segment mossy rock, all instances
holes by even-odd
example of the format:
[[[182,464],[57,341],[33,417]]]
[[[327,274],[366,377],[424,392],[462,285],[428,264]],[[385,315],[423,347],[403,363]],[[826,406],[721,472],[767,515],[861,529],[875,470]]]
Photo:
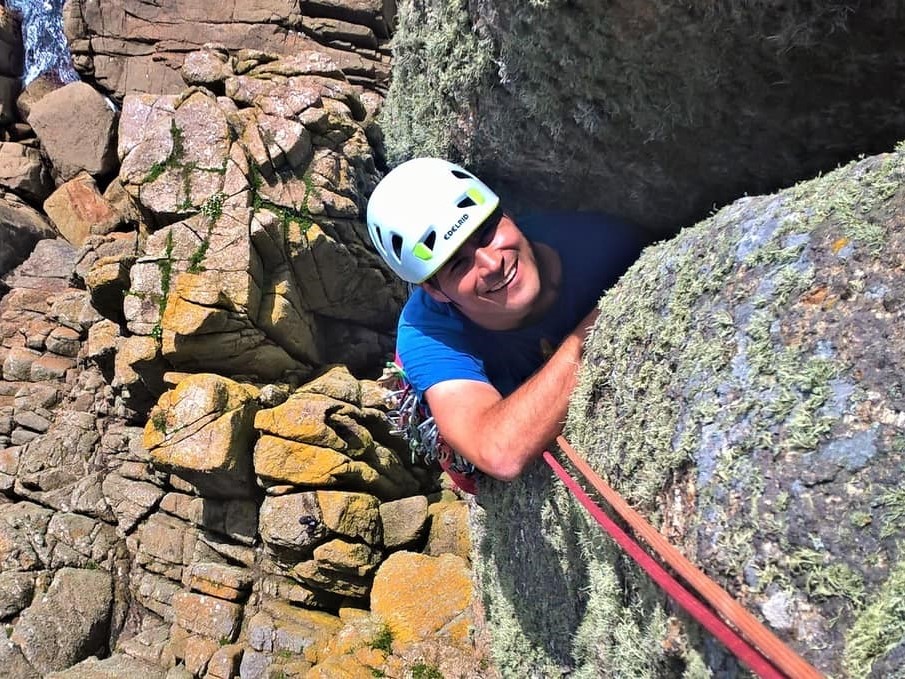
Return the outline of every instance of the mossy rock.
[[[420,155],[437,154],[465,159],[509,199],[556,207],[601,209],[669,234],[741,196],[775,190],[857,156],[884,151],[905,135],[905,71],[898,67],[905,55],[901,3],[891,0],[867,3],[751,0],[743,3],[577,0],[400,0],[394,44],[393,81],[381,116],[390,162]]]
[[[604,296],[570,410],[566,436],[633,506],[651,519],[689,557],[818,669],[834,677],[894,676],[905,652],[905,356],[905,230],[905,144],[895,152],[867,159],[773,195],[742,199],[673,239],[648,249],[617,285]],[[514,676],[598,676],[675,677],[736,676],[738,662],[666,599],[585,515],[547,468],[539,464],[513,484],[484,483],[479,497],[485,510],[476,561],[502,672]]]

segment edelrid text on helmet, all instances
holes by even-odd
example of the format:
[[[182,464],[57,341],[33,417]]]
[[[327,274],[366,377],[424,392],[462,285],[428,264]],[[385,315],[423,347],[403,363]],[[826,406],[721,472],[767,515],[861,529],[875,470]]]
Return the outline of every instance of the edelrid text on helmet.
[[[449,240],[456,232],[468,219],[469,215],[467,213],[461,216],[458,221],[444,235],[444,240]]]
[[[387,174],[374,191],[368,203],[367,222],[369,234],[378,252],[391,269],[404,280],[417,285],[435,274],[498,207],[500,198],[482,181],[458,165],[437,158],[417,158],[402,164]]]

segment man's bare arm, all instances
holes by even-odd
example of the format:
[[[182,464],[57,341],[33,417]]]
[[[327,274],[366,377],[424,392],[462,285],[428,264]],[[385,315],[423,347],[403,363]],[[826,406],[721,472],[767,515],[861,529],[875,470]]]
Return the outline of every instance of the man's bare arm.
[[[452,380],[441,382],[427,390],[426,397],[440,432],[448,444],[482,471],[500,480],[513,480],[561,432],[571,394],[576,384],[578,368],[586,335],[598,314],[596,308],[567,336],[547,362],[530,378],[509,396],[504,399],[495,388],[487,383],[470,380]]]

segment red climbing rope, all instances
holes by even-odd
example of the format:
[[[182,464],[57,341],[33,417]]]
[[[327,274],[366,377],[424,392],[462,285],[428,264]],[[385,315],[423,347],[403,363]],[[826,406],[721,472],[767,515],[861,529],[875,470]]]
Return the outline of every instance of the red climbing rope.
[[[715,637],[743,663],[763,679],[800,679],[822,677],[819,673],[761,626],[762,630],[785,650],[778,654],[783,659],[777,663],[775,645],[769,645],[775,653],[768,657],[728,625],[669,573],[639,545],[637,541],[615,523],[589,496],[549,452],[545,450],[543,458],[576,498],[609,534],[669,596]],[[585,476],[592,475],[588,480],[596,487],[605,483],[584,464],[585,469],[580,469]],[[574,463],[577,455],[561,436],[557,441]],[[714,587],[719,587],[702,574]],[[788,661],[789,654],[796,660]],[[635,521],[630,521],[634,528]],[[656,531],[647,524],[651,531]]]

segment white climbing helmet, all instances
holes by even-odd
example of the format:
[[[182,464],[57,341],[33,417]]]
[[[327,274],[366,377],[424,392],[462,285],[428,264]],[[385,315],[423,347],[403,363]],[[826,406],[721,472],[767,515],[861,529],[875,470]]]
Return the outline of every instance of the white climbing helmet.
[[[406,162],[393,169],[377,186],[368,202],[367,215],[368,231],[376,249],[392,270],[405,281],[418,284],[434,275],[467,239],[499,206],[499,197],[484,183],[458,165],[437,158],[418,158]]]

